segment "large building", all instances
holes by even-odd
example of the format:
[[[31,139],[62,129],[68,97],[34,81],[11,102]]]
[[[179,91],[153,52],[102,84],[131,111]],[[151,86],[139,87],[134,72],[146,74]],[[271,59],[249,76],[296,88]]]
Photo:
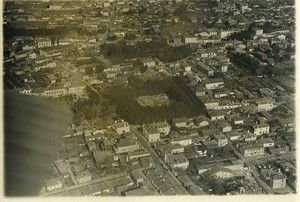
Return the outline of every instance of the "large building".
[[[184,155],[185,154],[180,154],[176,155],[168,155],[166,158],[166,162],[170,167],[172,169],[179,168],[185,170],[187,169],[189,165],[189,161],[188,160]]]
[[[255,103],[257,107],[257,111],[259,112],[264,111],[271,111],[274,107],[274,102],[272,100],[266,99],[260,99],[262,100],[257,100]]]
[[[264,148],[262,144],[254,143],[249,143],[251,144],[242,145],[240,148],[240,152],[246,157],[250,156],[263,155],[264,153]]]
[[[220,78],[215,78],[213,79],[208,79],[204,81],[203,80],[204,87],[210,90],[213,89],[223,88],[224,86],[224,80]]]
[[[252,131],[253,130],[252,132],[257,136],[261,136],[260,135],[269,133],[269,125],[267,124],[262,123],[264,124],[258,124],[252,127]]]
[[[149,143],[157,142],[160,141],[160,134],[159,130],[155,127],[151,126],[143,126],[143,133],[146,138],[147,139]]]
[[[125,121],[121,120],[121,121],[113,123],[112,126],[113,129],[119,134],[127,133],[130,132],[130,125]]]

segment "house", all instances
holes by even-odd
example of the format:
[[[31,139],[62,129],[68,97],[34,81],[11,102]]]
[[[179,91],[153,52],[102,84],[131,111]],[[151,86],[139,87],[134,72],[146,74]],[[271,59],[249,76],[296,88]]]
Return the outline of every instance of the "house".
[[[197,65],[199,68],[199,70],[207,76],[213,76],[214,72],[214,70],[207,65],[201,62],[198,62]]]
[[[257,105],[257,110],[258,112],[265,111],[271,111],[275,106],[274,107],[274,102],[272,100],[268,99],[259,99],[261,100],[257,100],[255,103],[256,107]]]
[[[233,124],[238,125],[243,124],[244,123],[244,119],[241,117],[235,117],[232,119],[233,123]]]
[[[279,175],[276,175],[271,178],[270,185],[272,189],[281,189],[286,187],[286,176],[282,174],[277,174]]]
[[[58,97],[66,94],[67,92],[67,91],[63,86],[59,85],[55,86],[50,86],[48,87],[40,93],[42,96],[51,97]]]
[[[238,159],[232,159],[234,160],[229,160],[213,162],[211,163],[201,164],[197,166],[198,174],[201,174],[212,168],[212,167],[217,166],[225,168],[230,170],[234,172],[236,172],[240,171],[244,169],[244,165],[243,161],[242,161]]]
[[[221,78],[216,78],[212,79],[207,79],[203,81],[204,87],[210,90],[212,89],[223,88],[224,86],[224,80]]]
[[[216,109],[219,107],[219,101],[216,99],[203,99],[202,101],[206,107],[207,110]]]
[[[151,156],[149,157],[143,157],[139,158],[142,168],[150,168],[155,167],[155,164],[152,157]]]
[[[250,144],[241,145],[239,149],[242,154],[246,157],[250,156],[263,155],[264,153],[264,149],[263,145],[256,143],[248,143]]]
[[[146,138],[147,139],[149,143],[151,143],[155,142],[160,141],[160,133],[156,127],[150,126],[143,126],[143,133]]]
[[[198,86],[194,88],[194,91],[197,97],[204,97],[205,95],[205,90],[202,86]]]
[[[143,58],[139,60],[142,62],[142,63],[144,67],[150,67],[150,68],[155,66],[156,64],[155,60],[154,60],[151,58]]]
[[[183,43],[188,44],[192,44],[199,43],[199,41],[197,37],[196,36],[188,35],[190,36],[186,36],[182,37],[182,39]]]
[[[218,147],[222,147],[228,144],[228,138],[223,134],[216,134],[215,136],[214,134],[214,139],[217,141]]]
[[[192,138],[189,136],[181,136],[183,137],[178,136],[180,137],[171,138],[170,143],[173,144],[178,144],[183,146],[187,146],[192,144]]]
[[[140,170],[134,170],[132,171],[131,171],[130,175],[132,179],[135,184],[135,185],[139,186],[143,184],[145,176],[144,175]]]
[[[217,178],[221,179],[224,179],[231,178],[235,176],[235,173],[229,169],[219,166],[213,166],[212,168],[208,170],[201,174],[202,178],[205,179],[210,178],[219,179]]]
[[[114,152],[115,150],[116,154],[120,154],[127,153],[141,149],[140,148],[140,144],[139,146],[138,142],[134,141],[120,141],[119,143],[118,141],[114,147]]]
[[[149,157],[150,155],[150,153],[148,151],[144,150],[139,150],[137,151],[129,152],[128,154],[128,158],[130,161],[136,159],[142,158],[145,157]]]
[[[253,126],[252,127],[252,132],[257,136],[263,135],[264,134],[268,134],[269,132],[269,128],[270,128],[268,124],[264,123],[260,123],[262,124],[257,124]]]
[[[284,147],[279,147],[273,148],[269,148],[269,153],[272,155],[278,155],[286,153],[288,150],[288,146]]]
[[[279,121],[277,121],[280,127],[285,128],[286,130],[290,132],[295,131],[295,119],[294,117],[291,117],[287,118],[281,118],[277,120]]]
[[[53,178],[46,180],[45,184],[47,192],[48,191],[53,191],[59,189],[61,189],[63,186],[63,184],[60,178],[58,177],[54,177],[56,178]]]
[[[97,148],[96,143],[94,142],[88,142],[87,145],[89,151],[91,152],[96,150]]]
[[[27,58],[29,53],[28,51],[21,51],[14,54],[14,56],[15,60],[19,60]]]
[[[172,154],[170,155],[177,154],[185,152],[184,151],[185,146],[183,146],[179,144],[166,144],[162,145],[158,145],[156,146],[156,150],[157,150],[160,156],[165,157],[167,156],[165,155],[169,155]]]
[[[260,171],[263,178],[269,185],[272,189],[280,189],[285,188],[286,184],[286,176],[283,174],[282,174],[280,170],[270,169],[266,168],[268,169],[261,169],[261,171]]]
[[[197,144],[197,146],[195,143],[194,148],[194,150],[197,152],[199,157],[207,156],[207,151],[206,147],[202,144],[201,145]]]
[[[183,187],[187,189],[196,184],[186,175],[181,175],[183,176],[178,176],[178,180],[183,186]]]
[[[220,110],[218,111],[212,111],[208,112],[208,115],[211,121],[222,120],[224,120],[226,116],[226,112]]]
[[[164,134],[169,134],[170,132],[170,126],[166,121],[164,122],[160,122],[153,124],[157,129],[159,133]]]
[[[47,79],[51,84],[56,83],[57,77],[53,74],[48,74],[47,77]]]
[[[187,169],[189,165],[189,161],[188,160],[184,155],[184,154],[180,153],[182,154],[172,155],[168,155],[166,158],[166,163],[173,171],[175,168],[179,168],[185,170]]]
[[[237,132],[228,132],[230,133],[226,133],[226,136],[232,141],[238,140],[242,137],[241,133]]]
[[[73,83],[72,83],[67,87],[68,93],[73,94],[80,94],[84,93],[85,89],[86,89],[86,85],[83,83],[75,82]]]
[[[49,38],[38,38],[34,41],[36,41],[36,44],[38,48],[50,47],[52,46],[51,39]]]
[[[262,138],[257,141],[257,142],[262,144],[264,148],[270,147],[274,147],[274,143],[275,144],[273,140],[270,138]]]
[[[215,140],[206,140],[208,141],[203,141],[203,144],[207,150],[214,148],[217,148],[218,146],[218,142]]]
[[[205,117],[196,117],[198,118],[194,118],[196,119],[194,120],[197,127],[204,127],[209,125],[209,119]]]
[[[81,184],[79,183],[84,183],[88,182],[92,180],[92,175],[90,171],[88,170],[83,170],[85,171],[75,172],[75,176],[78,183]]]
[[[250,132],[246,131],[244,131],[243,134],[243,140],[246,142],[251,142],[256,140],[257,138],[257,136]]]
[[[183,127],[187,127],[187,119],[185,118],[174,118],[173,120],[173,124],[174,126],[179,128]]]
[[[59,160],[55,160],[54,163],[55,166],[59,172],[60,175],[64,178],[68,178],[70,175],[69,170],[69,166],[68,162],[64,161],[65,160],[57,159]]]
[[[116,134],[121,134],[130,132],[130,126],[126,121],[122,120],[120,121],[116,121],[116,122],[112,124],[112,128],[118,133]]]
[[[112,151],[113,150],[113,146],[115,142],[112,140],[104,140],[100,145],[101,150],[104,151]]]
[[[229,132],[233,129],[232,128],[230,124],[226,122],[222,122],[218,124],[218,127],[220,131],[224,133]]]

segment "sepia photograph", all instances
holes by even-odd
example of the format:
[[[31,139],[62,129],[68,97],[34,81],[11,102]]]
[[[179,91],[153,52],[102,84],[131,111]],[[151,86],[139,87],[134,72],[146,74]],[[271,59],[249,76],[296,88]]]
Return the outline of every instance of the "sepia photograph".
[[[286,197],[297,195],[296,124],[296,2],[292,0],[2,0],[2,52],[3,130],[3,197],[7,199],[18,197],[34,197],[45,200],[54,197],[84,197],[125,199],[129,197],[152,196],[205,197],[217,199],[244,196],[280,196],[284,202]]]

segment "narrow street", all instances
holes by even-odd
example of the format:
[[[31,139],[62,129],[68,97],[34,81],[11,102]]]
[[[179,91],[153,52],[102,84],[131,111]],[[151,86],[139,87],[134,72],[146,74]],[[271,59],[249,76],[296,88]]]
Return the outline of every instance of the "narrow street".
[[[151,156],[152,157],[157,169],[159,169],[165,173],[170,181],[180,190],[180,193],[177,194],[184,195],[190,195],[188,191],[184,188],[178,180],[168,168],[167,166],[156,153],[152,147],[149,144],[143,135],[139,132],[135,126],[131,126],[131,130],[137,137],[137,138],[144,148],[145,148],[150,152]]]
[[[241,160],[242,160],[245,165],[246,166],[251,168],[251,173],[253,177],[260,187],[264,190],[266,194],[274,194],[274,191],[262,180],[260,178],[259,174],[256,169],[254,165],[250,164],[246,158],[233,146],[232,142],[231,142],[228,144],[234,152],[239,158]]]

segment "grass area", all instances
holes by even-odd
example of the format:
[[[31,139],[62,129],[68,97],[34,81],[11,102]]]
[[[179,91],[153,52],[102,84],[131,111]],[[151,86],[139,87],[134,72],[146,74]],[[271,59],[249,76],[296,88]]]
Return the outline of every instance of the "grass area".
[[[170,103],[170,101],[167,95],[163,93],[161,93],[161,94],[149,96],[140,96],[136,98],[137,102],[142,106],[144,107],[148,106],[152,107],[157,106],[168,106]]]

